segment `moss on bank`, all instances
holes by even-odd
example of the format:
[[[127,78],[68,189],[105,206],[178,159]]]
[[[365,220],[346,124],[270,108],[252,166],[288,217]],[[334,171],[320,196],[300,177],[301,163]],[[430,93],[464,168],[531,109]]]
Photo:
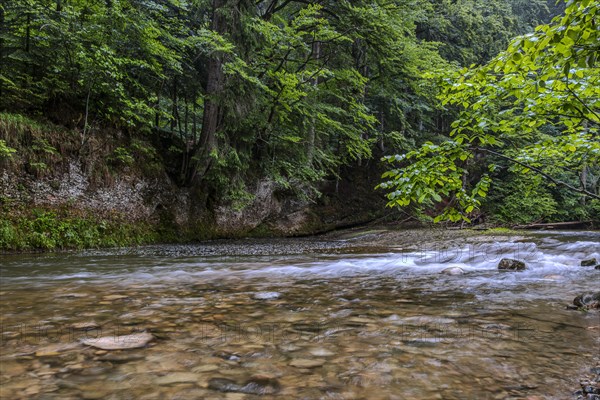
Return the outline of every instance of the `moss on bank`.
[[[20,251],[43,250],[76,249],[139,245],[165,241],[165,236],[172,240],[176,235],[161,232],[160,227],[144,222],[133,223],[126,221],[123,216],[116,214],[98,218],[92,213],[62,209],[57,210],[38,208],[28,210],[22,209],[18,210],[2,208],[0,212],[0,251]]]

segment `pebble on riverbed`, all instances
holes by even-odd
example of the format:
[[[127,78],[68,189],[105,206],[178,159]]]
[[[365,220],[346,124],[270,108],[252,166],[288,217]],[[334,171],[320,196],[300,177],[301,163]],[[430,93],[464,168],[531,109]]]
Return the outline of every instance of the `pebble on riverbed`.
[[[512,271],[522,271],[526,269],[526,264],[523,262],[518,260],[506,258],[504,258],[499,262],[498,267],[499,270]]]
[[[272,300],[277,299],[282,295],[278,292],[258,292],[253,295],[253,299],[260,300]]]
[[[589,267],[594,266],[598,264],[598,262],[596,258],[589,258],[591,259],[582,260],[581,262],[581,266],[585,267]]]

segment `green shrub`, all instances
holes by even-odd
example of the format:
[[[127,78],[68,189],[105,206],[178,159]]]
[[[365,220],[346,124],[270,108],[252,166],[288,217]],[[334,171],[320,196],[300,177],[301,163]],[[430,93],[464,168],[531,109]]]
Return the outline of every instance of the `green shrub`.
[[[557,208],[558,204],[549,191],[541,177],[533,175],[526,175],[522,176],[516,175],[506,182],[501,183],[495,187],[494,194],[490,198],[488,204],[492,211],[493,218],[503,223],[512,223],[525,224],[538,221],[543,221],[549,219],[557,213]]]
[[[4,140],[0,140],[0,160],[4,159],[8,159],[12,158],[13,154],[16,153],[16,149],[14,149],[8,146]]]
[[[36,209],[28,210],[14,210],[10,211],[6,209],[0,211],[0,250],[24,250],[39,249],[43,250],[64,249],[77,249],[137,245],[157,242],[159,238],[156,227],[144,222],[136,223],[126,222],[121,216],[117,215],[98,221],[92,212],[85,215],[70,215],[69,211]]]

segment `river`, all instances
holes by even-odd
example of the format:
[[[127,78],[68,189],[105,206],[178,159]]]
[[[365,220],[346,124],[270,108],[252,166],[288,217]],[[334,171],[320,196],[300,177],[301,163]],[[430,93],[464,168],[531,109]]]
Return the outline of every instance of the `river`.
[[[0,255],[1,288],[0,399],[255,399],[262,398],[345,399],[569,399],[578,387],[578,377],[590,371],[600,343],[600,313],[565,309],[578,294],[599,290],[600,271],[580,266],[581,259],[600,258],[600,232],[534,232],[518,236],[444,234],[438,237],[411,230],[398,236],[380,231],[370,233],[306,239],[217,241],[195,245],[153,246],[140,248],[30,255]],[[122,336],[141,332],[151,332],[153,340],[143,348],[107,351],[88,345],[93,338]],[[529,268],[522,272],[497,271],[498,261],[503,257],[523,259]],[[460,267],[464,274],[448,275],[439,272],[449,267]]]

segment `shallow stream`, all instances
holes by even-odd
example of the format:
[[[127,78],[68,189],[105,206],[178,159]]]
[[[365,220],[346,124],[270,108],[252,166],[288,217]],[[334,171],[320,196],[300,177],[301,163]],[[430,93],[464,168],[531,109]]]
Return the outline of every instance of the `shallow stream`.
[[[261,398],[318,399],[569,399],[576,388],[578,376],[588,370],[600,344],[600,313],[566,310],[576,295],[599,290],[600,271],[580,266],[581,259],[600,258],[600,233],[531,233],[524,237],[479,237],[448,241],[419,241],[417,230],[411,243],[371,243],[360,239],[243,240],[232,242],[213,242],[191,246],[156,246],[133,249],[40,255],[0,255],[1,288],[0,399],[256,399]],[[155,339],[148,346],[136,349],[106,351],[82,344],[81,340],[143,332],[151,332]],[[498,272],[497,263],[503,257],[523,259],[529,266],[524,272]],[[461,267],[463,275],[447,275],[439,272],[449,267]]]

